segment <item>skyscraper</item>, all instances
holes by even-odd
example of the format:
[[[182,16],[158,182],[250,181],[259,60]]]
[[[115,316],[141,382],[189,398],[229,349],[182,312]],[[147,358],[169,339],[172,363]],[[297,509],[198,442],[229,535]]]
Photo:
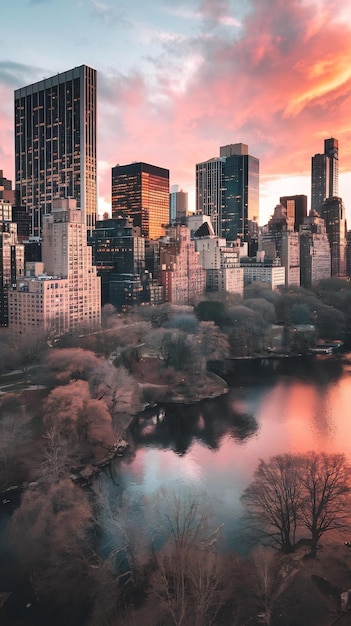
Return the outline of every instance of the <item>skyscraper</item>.
[[[134,226],[140,227],[142,236],[149,239],[157,239],[165,234],[165,228],[169,221],[169,170],[142,162],[138,162],[122,166],[116,165],[112,170],[112,217],[132,217]]]
[[[325,224],[330,246],[331,256],[331,275],[337,277],[346,277],[346,228],[345,209],[341,197],[330,197],[325,200],[321,213],[321,217],[325,220]]]
[[[25,207],[31,218],[30,235],[36,237],[42,236],[43,215],[51,213],[53,199],[66,198],[74,198],[82,210],[88,235],[95,225],[97,209],[96,133],[96,70],[83,65],[15,91],[15,166],[16,188],[19,193],[19,204]]]
[[[338,140],[331,138],[324,140],[324,153],[313,155],[311,162],[311,209],[321,214],[325,199],[338,196]]]
[[[258,223],[259,207],[259,159],[248,154],[248,148],[246,144],[238,143],[220,147],[220,157],[196,165],[196,211],[210,216],[217,235],[231,241],[239,237],[245,240],[252,232],[252,224]]]

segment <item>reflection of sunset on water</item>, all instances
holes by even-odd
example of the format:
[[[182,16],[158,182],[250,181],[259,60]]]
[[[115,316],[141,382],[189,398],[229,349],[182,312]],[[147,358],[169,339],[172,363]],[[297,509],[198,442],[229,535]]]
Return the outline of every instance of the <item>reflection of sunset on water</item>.
[[[203,500],[205,494],[216,523],[225,525],[225,542],[236,542],[235,533],[239,533],[242,510],[240,496],[250,482],[260,459],[269,460],[273,455],[289,453],[304,453],[311,451],[334,453],[344,452],[351,459],[351,439],[349,424],[351,397],[351,373],[340,361],[310,362],[301,361],[296,367],[289,363],[277,373],[274,367],[268,377],[266,369],[261,378],[253,376],[251,382],[242,385],[236,379],[228,395],[192,406],[170,405],[166,407],[164,419],[158,422],[146,414],[134,424],[130,434],[131,453],[113,465],[117,484],[140,501],[147,502],[161,490],[198,493]]]

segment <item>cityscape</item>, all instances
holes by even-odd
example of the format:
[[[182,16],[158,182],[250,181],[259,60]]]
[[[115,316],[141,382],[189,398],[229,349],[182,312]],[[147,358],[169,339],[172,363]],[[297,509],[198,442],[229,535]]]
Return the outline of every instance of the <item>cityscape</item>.
[[[228,293],[242,295],[244,286],[257,281],[267,283],[272,289],[299,285],[309,290],[321,280],[332,277],[345,279],[351,276],[351,231],[347,231],[344,203],[339,194],[339,146],[336,138],[324,138],[324,151],[311,157],[311,209],[307,213],[307,195],[281,196],[267,225],[259,226],[259,159],[249,154],[249,145],[238,143],[221,146],[217,156],[196,164],[196,212],[189,214],[187,191],[169,184],[170,172],[159,164],[134,163],[114,166],[111,171],[112,215],[97,220],[96,99],[97,83],[96,70],[81,66],[15,91],[15,187],[2,173],[1,184],[2,233],[1,324],[17,335],[41,331],[57,335],[78,329],[99,326],[101,307],[110,303],[118,310],[134,305],[170,303],[185,306],[207,293]]]
[[[161,0],[131,4],[121,0],[21,0],[3,9],[0,70],[0,551],[0,626],[347,626],[351,619],[351,440],[349,433],[351,391],[351,286],[350,9],[346,0],[190,0],[186,3]]]

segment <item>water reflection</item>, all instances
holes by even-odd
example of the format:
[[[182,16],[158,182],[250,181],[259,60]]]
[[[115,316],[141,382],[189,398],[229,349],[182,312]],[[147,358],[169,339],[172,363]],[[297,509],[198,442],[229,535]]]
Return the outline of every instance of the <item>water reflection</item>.
[[[279,363],[269,360],[259,368],[257,363],[241,363],[241,370],[237,363],[229,376],[231,387],[230,393],[220,399],[207,401],[193,406],[163,406],[161,412],[150,411],[134,419],[128,434],[130,449],[126,457],[113,462],[110,469],[111,475],[104,478],[117,497],[125,496],[139,503],[149,502],[160,489],[185,491],[190,489],[199,494],[206,494],[206,501],[216,525],[223,524],[223,540],[226,548],[243,549],[240,495],[250,481],[260,458],[267,460],[273,455],[289,452],[306,452],[310,450],[345,453],[351,460],[351,438],[349,426],[351,399],[351,368],[338,360],[300,360],[293,365],[289,360]],[[143,525],[142,533],[146,538],[151,536],[155,521],[149,506]]]

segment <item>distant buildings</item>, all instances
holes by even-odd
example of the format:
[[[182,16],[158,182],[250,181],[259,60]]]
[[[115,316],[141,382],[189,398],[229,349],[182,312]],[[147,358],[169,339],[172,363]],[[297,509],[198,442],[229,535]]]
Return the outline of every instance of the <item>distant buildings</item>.
[[[34,271],[21,278],[17,278],[16,289],[9,290],[9,328],[16,336],[41,333],[59,335],[73,330],[99,327],[101,319],[101,304],[100,281],[92,264],[91,250],[86,241],[86,226],[82,211],[76,208],[75,200],[54,200],[50,214],[43,218],[43,263],[33,265]]]
[[[220,157],[196,164],[196,212],[210,216],[216,235],[225,238],[229,241],[239,237],[244,240],[251,234],[256,234],[252,225],[258,223],[259,207],[259,160],[248,154],[248,148],[246,144],[239,143],[220,147]]]
[[[41,237],[43,228],[43,216],[50,213],[54,200],[60,198],[74,198],[82,209],[87,231],[90,235],[95,224],[97,209],[96,129],[96,70],[83,65],[15,91],[15,166],[16,188],[19,194],[19,204],[25,208],[30,217],[30,236]]]
[[[188,215],[188,192],[184,192],[178,185],[174,185],[171,187],[170,200],[170,216],[169,223],[173,224],[177,223],[186,224],[186,220]]]
[[[112,170],[112,217],[132,217],[134,226],[140,227],[142,237],[149,239],[157,239],[165,234],[165,228],[169,222],[169,170],[141,162],[121,166],[117,165]]]

